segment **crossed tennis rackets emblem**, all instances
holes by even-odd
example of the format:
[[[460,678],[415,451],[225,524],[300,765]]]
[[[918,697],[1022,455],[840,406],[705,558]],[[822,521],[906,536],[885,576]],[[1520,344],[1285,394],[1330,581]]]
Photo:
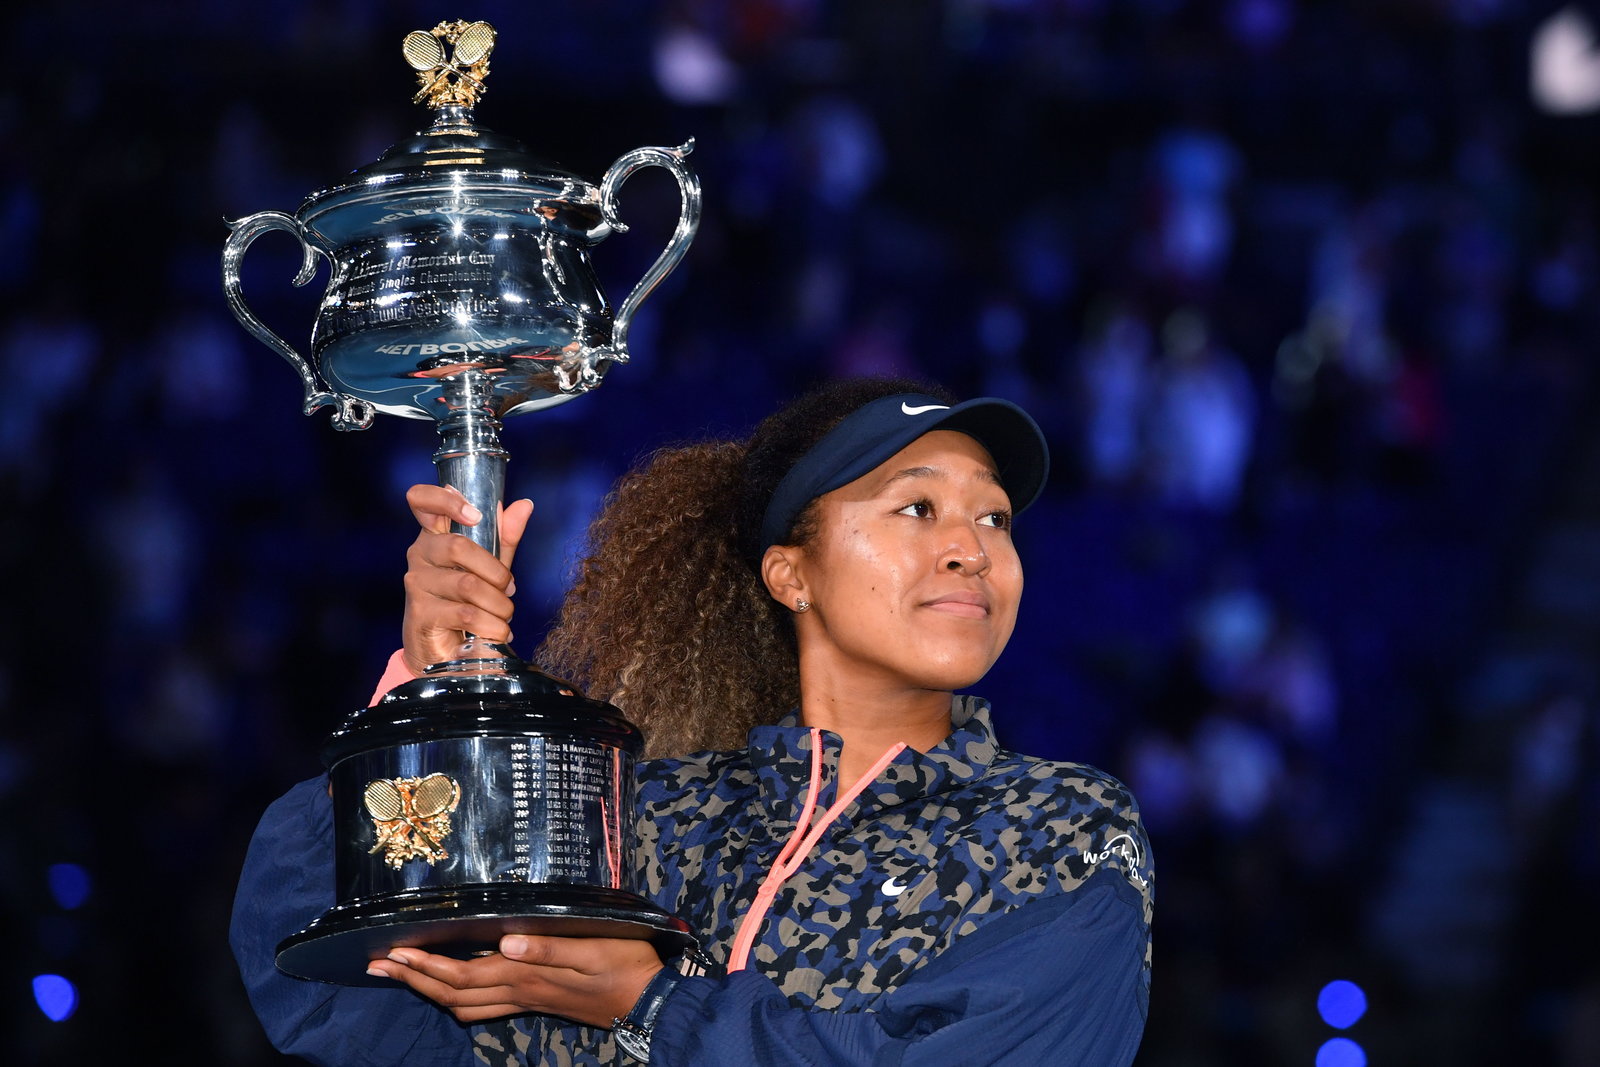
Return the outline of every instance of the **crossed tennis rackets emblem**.
[[[376,841],[368,854],[384,853],[384,863],[398,871],[408,859],[421,859],[432,865],[449,857],[443,843],[451,831],[450,813],[456,809],[461,799],[461,787],[455,780],[441,773],[434,773],[427,776],[376,780],[369,783],[364,792],[365,807],[373,820]]]
[[[414,102],[426,102],[430,108],[451,105],[473,106],[484,91],[484,80],[489,70],[488,60],[496,39],[496,32],[488,22],[469,22],[441,22],[430,31],[414,30],[403,39],[402,52],[408,64],[417,71],[421,88],[413,98]]]

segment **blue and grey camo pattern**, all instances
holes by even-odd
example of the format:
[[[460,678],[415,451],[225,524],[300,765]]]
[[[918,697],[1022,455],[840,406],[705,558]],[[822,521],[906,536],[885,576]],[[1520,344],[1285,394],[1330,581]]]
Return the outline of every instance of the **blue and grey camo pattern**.
[[[1150,980],[1151,852],[1130,794],[1118,780],[1085,765],[1037,760],[998,748],[983,700],[957,696],[952,707],[952,736],[927,754],[906,750],[847,808],[777,895],[752,950],[749,967],[776,983],[796,1008],[862,1012],[961,937],[1033,901],[1071,893],[1092,877],[1125,878],[1143,898],[1145,931],[1144,981]],[[765,874],[794,830],[808,787],[811,735],[790,716],[783,723],[751,731],[749,749],[642,763],[639,769],[639,862],[645,896],[690,923],[707,955],[720,966]],[[530,1014],[476,1028],[474,1036],[478,1058],[494,1066],[536,1063],[557,1067],[596,1067],[624,1062],[608,1032]],[[819,812],[833,801],[840,741],[826,732]]]

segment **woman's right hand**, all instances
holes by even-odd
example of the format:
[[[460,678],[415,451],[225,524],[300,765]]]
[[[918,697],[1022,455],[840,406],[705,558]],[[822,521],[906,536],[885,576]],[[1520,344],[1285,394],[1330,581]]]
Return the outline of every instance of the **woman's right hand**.
[[[407,501],[422,530],[407,552],[408,569],[404,581],[406,594],[402,635],[404,661],[413,674],[421,675],[428,666],[456,658],[467,633],[495,642],[510,643],[514,586],[510,566],[533,509],[532,501],[522,500],[501,508],[499,559],[465,536],[450,533],[451,522],[474,526],[483,516],[454,488],[422,483],[407,491]]]

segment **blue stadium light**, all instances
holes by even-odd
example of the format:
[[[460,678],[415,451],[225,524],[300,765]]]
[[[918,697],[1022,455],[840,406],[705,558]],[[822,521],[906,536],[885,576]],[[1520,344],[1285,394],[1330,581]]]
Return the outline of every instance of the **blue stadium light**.
[[[1344,980],[1335,980],[1324,986],[1317,999],[1317,1005],[1320,1016],[1329,1025],[1338,1029],[1347,1029],[1361,1018],[1367,1009],[1367,1000],[1364,991],[1355,983]]]
[[[51,1020],[57,1022],[63,1021],[73,1014],[78,1004],[78,995],[75,986],[63,976],[52,974],[35,976],[32,982],[35,999],[41,1011]]]
[[[84,904],[90,894],[90,878],[86,869],[79,865],[68,863],[59,863],[51,866],[48,871],[48,880],[51,891],[58,905],[65,910],[73,910]]]
[[[1366,1054],[1361,1046],[1348,1038],[1337,1037],[1329,1040],[1320,1047],[1316,1056],[1315,1067],[1366,1067],[1367,1061]]]

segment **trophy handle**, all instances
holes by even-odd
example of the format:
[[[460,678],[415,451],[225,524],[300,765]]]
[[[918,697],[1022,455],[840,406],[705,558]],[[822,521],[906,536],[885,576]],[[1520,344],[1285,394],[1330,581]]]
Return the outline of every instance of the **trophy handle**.
[[[263,211],[228,223],[231,232],[225,246],[223,260],[223,281],[228,304],[234,315],[252,334],[287,360],[300,376],[305,390],[304,413],[308,415],[325,406],[334,406],[333,425],[340,430],[366,429],[373,420],[374,410],[368,402],[323,388],[308,360],[261,321],[245,304],[239,270],[244,253],[257,237],[270,230],[281,230],[291,234],[300,242],[303,259],[293,285],[303,286],[314,278],[320,250],[307,240],[302,225],[292,216],[280,211]]]
[[[617,158],[601,182],[600,205],[604,220],[617,232],[625,232],[629,228],[618,217],[617,191],[625,180],[637,170],[651,166],[663,167],[672,172],[680,188],[681,206],[678,224],[666,248],[624,301],[614,319],[612,342],[604,357],[618,363],[626,363],[629,357],[626,338],[631,319],[636,309],[683,257],[697,230],[701,212],[701,191],[698,179],[682,160],[693,151],[693,137],[679,148],[640,147]]]

